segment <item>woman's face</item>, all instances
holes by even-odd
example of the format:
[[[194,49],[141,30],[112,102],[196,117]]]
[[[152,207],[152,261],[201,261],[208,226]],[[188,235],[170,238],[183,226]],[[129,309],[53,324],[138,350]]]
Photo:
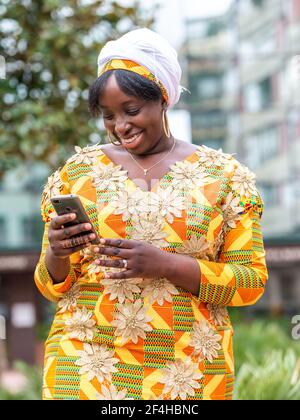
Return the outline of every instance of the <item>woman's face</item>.
[[[152,149],[165,137],[162,121],[163,104],[159,101],[155,102],[150,102],[128,95],[120,90],[114,74],[108,80],[104,91],[99,103],[101,109],[105,127],[107,131],[113,134],[122,144],[126,149],[135,154],[143,154]]]

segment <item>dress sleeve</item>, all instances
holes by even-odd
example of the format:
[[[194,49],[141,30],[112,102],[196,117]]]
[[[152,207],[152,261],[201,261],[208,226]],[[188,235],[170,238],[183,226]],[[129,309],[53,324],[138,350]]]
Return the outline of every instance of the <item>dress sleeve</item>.
[[[50,223],[55,214],[56,214],[51,203],[50,198],[56,195],[70,194],[70,187],[68,181],[66,166],[62,170],[58,170],[48,178],[48,182],[45,187],[42,195],[41,206],[41,212],[42,218],[45,224],[40,257],[34,273],[34,279],[37,287],[44,297],[49,300],[55,302],[59,300],[71,287],[80,275],[81,269],[80,261],[81,257],[80,252],[72,254],[70,258],[70,270],[65,280],[58,284],[54,284],[45,262],[45,257],[47,249],[49,245],[48,236],[48,231]]]
[[[263,203],[255,184],[255,175],[246,167],[238,163],[229,176],[227,195],[222,202],[222,206],[224,221],[222,230],[220,234],[221,240],[221,247],[216,261],[209,261],[197,259],[201,272],[199,297],[201,301],[212,304],[227,306],[248,306],[256,303],[263,294],[268,277],[263,240],[260,221],[263,213]]]

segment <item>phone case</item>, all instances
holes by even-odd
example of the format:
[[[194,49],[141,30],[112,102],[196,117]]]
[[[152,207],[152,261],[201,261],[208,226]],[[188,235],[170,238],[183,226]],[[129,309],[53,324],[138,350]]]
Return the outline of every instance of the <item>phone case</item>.
[[[63,226],[68,227],[73,226],[79,224],[86,223],[90,223],[92,227],[91,231],[87,231],[85,234],[92,233],[92,232],[96,234],[96,239],[90,242],[95,245],[100,244],[100,239],[93,225],[82,204],[78,195],[72,194],[70,195],[65,195],[53,197],[51,199],[52,204],[56,212],[59,216],[70,213],[75,213],[77,216],[75,220],[67,223]],[[80,236],[84,235],[82,233],[78,235],[74,235],[74,237]]]

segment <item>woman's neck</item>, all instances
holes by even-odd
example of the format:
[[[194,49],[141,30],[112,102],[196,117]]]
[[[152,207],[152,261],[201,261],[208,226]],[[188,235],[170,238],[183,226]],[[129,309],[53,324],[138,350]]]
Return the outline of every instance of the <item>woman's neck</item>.
[[[174,140],[176,143],[176,141],[172,135],[170,138],[164,137],[160,138],[156,144],[149,150],[141,154],[136,155],[139,156],[148,156],[166,152],[170,150],[173,146],[174,144]]]

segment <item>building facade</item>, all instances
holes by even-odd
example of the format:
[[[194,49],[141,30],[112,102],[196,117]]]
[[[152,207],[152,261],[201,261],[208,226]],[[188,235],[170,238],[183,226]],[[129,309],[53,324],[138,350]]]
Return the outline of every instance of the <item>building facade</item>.
[[[274,311],[286,310],[291,313],[298,313],[300,309],[300,260],[299,256],[300,244],[299,204],[300,166],[300,69],[298,65],[300,50],[300,0],[243,0],[236,3],[237,15],[237,49],[239,57],[239,96],[240,106],[237,113],[237,132],[231,131],[229,135],[246,165],[256,173],[258,182],[265,204],[263,223],[270,277],[270,285],[267,296]]]
[[[47,322],[49,304],[42,298],[33,281],[33,272],[39,256],[43,226],[40,214],[40,204],[41,193],[49,171],[47,167],[36,165],[28,165],[7,173],[1,181],[0,188],[0,315],[2,322],[2,328],[1,347],[5,349],[1,352],[7,356],[8,365],[12,365],[15,360],[22,360],[31,364],[40,363],[42,358],[40,341],[44,339],[41,335],[42,326]]]
[[[265,204],[263,227],[270,278],[269,286],[264,297],[255,308],[277,312],[295,312],[300,310],[300,240],[299,217],[300,161],[300,0],[235,0],[227,13],[222,16],[206,19],[188,20],[186,41],[182,53],[186,61],[188,86],[192,93],[190,99],[186,97],[184,106],[191,112],[192,122],[193,142],[216,148],[222,147],[224,152],[237,153],[237,158],[251,169],[257,175],[257,184]]]
[[[190,95],[185,94],[179,105],[191,112],[192,138],[194,144],[203,144],[217,149],[225,146],[225,141],[227,137],[227,125],[228,115],[235,106],[236,95],[228,96],[226,91],[226,87],[230,81],[226,82],[227,75],[231,75],[234,41],[230,23],[234,17],[231,8],[228,13],[221,17],[201,19],[188,19],[186,26],[186,39],[181,50],[181,54],[185,78],[184,82],[190,90]]]

